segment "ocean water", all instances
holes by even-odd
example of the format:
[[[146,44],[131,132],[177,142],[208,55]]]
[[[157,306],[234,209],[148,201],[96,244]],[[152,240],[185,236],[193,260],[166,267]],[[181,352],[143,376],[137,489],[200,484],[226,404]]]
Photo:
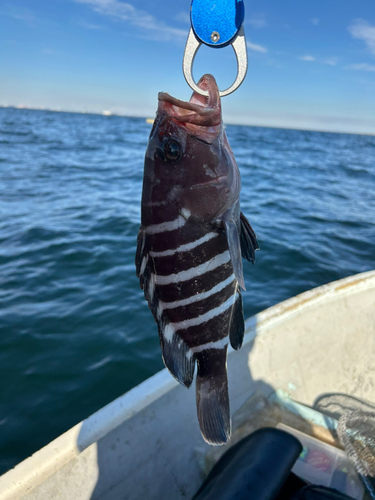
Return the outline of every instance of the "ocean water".
[[[144,154],[150,129],[144,119],[2,108],[0,112],[0,473],[4,472],[104,405],[163,368],[156,326],[135,277],[134,257],[139,224]],[[242,174],[242,209],[257,233],[261,249],[254,266],[244,263],[247,291],[243,296],[246,317],[306,290],[375,267],[375,137],[227,125],[227,134]]]

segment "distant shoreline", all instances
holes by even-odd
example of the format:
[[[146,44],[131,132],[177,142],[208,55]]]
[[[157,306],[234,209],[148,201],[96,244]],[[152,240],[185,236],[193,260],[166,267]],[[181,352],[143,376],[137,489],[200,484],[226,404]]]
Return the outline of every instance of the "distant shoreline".
[[[101,116],[109,118],[113,117],[128,118],[136,118],[142,120],[146,120],[148,116],[128,115],[119,114],[117,113],[104,110],[101,112],[90,111],[86,110],[80,111],[50,109],[48,108],[35,108],[23,106],[4,105],[0,105],[0,109],[13,109],[19,111],[36,111],[57,113],[61,113],[83,115],[90,115]],[[299,128],[284,126],[278,126],[236,123],[230,122],[225,122],[225,125],[234,126],[258,128],[282,130],[290,130],[306,132],[327,133],[332,134],[351,135],[355,135],[375,137],[375,133],[355,132],[326,130],[322,129]]]

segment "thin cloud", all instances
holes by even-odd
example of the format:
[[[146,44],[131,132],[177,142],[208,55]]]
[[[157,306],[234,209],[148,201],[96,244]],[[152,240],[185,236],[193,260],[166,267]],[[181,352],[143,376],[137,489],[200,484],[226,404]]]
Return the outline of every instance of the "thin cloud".
[[[247,48],[250,50],[261,53],[267,53],[268,51],[266,48],[260,45],[251,43],[250,41],[247,41]]]
[[[185,24],[189,24],[190,26],[190,15],[185,11],[180,11],[174,18],[174,19]]]
[[[332,66],[336,66],[338,64],[339,60],[337,57],[332,57],[324,60],[323,63],[324,64]]]
[[[363,79],[357,79],[358,83],[368,86],[367,87],[367,88],[373,90],[375,87],[375,80],[373,81],[361,78]]]
[[[340,59],[336,57],[332,57],[324,59],[317,58],[311,55],[306,54],[306,55],[298,57],[296,58],[302,61],[309,62],[315,62],[319,64],[334,66],[338,65],[339,60]]]
[[[28,25],[32,27],[36,27],[39,22],[38,18],[29,10],[25,9],[21,9],[21,10],[10,7],[12,8],[7,9],[7,11],[0,12],[0,16],[1,15],[5,16],[25,22]]]
[[[360,71],[375,72],[375,65],[370,64],[366,63],[359,63],[361,64],[355,64],[344,67],[348,70]]]
[[[313,18],[310,20],[313,25],[318,25],[320,21],[319,18]]]
[[[266,20],[266,18],[265,13],[259,13],[251,15],[247,21],[247,24],[249,24],[258,29],[266,27],[268,24]]]
[[[353,24],[348,27],[348,29],[353,38],[359,39],[363,40],[366,44],[371,53],[375,55],[375,26],[373,26],[368,22],[362,19],[357,19]]]
[[[137,9],[133,5],[115,0],[73,0],[74,2],[89,5],[96,13],[125,21],[143,30],[142,36],[148,38],[160,41],[178,40],[179,41],[185,40],[187,34],[185,30],[176,29],[169,26],[152,15],[144,11]]]
[[[46,47],[41,50],[42,53],[48,56],[58,56],[62,55],[62,53],[51,48],[47,47]]]
[[[315,57],[314,57],[310,55],[303,55],[305,56],[298,57],[298,59],[306,62],[312,62],[316,61]]]
[[[76,23],[83,27],[88,29],[95,30],[100,30],[104,29],[104,26],[94,24],[83,22]]]

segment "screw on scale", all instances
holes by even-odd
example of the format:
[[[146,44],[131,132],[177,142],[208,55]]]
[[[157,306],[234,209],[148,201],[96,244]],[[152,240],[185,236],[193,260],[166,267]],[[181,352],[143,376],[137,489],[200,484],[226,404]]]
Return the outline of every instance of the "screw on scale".
[[[221,48],[231,44],[235,53],[237,61],[237,75],[233,84],[228,88],[220,92],[221,97],[228,95],[236,90],[241,84],[246,76],[247,68],[247,56],[246,43],[243,25],[244,17],[244,5],[243,0],[192,0],[191,9],[191,26],[185,48],[183,63],[183,73],[188,84],[195,92],[208,97],[208,92],[199,88],[193,79],[192,72],[193,63],[198,50],[202,43],[213,48]]]

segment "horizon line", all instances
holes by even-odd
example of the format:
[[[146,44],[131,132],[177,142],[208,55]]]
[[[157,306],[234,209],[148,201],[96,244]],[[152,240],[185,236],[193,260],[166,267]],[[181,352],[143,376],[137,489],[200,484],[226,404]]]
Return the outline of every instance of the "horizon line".
[[[151,116],[143,115],[122,114],[105,110],[101,112],[84,110],[80,111],[74,110],[70,110],[56,109],[44,107],[32,107],[21,105],[8,105],[0,104],[0,108],[14,109],[18,110],[43,111],[58,113],[84,114],[100,116],[104,116],[109,118],[113,116],[117,117],[147,119]],[[345,131],[347,132],[310,128],[298,128],[290,126],[261,125],[253,124],[245,124],[241,123],[225,122],[225,125],[259,128],[267,128],[281,130],[289,130],[305,132],[317,132],[337,134],[342,134],[366,136],[375,137],[375,133],[369,132],[353,132]]]

